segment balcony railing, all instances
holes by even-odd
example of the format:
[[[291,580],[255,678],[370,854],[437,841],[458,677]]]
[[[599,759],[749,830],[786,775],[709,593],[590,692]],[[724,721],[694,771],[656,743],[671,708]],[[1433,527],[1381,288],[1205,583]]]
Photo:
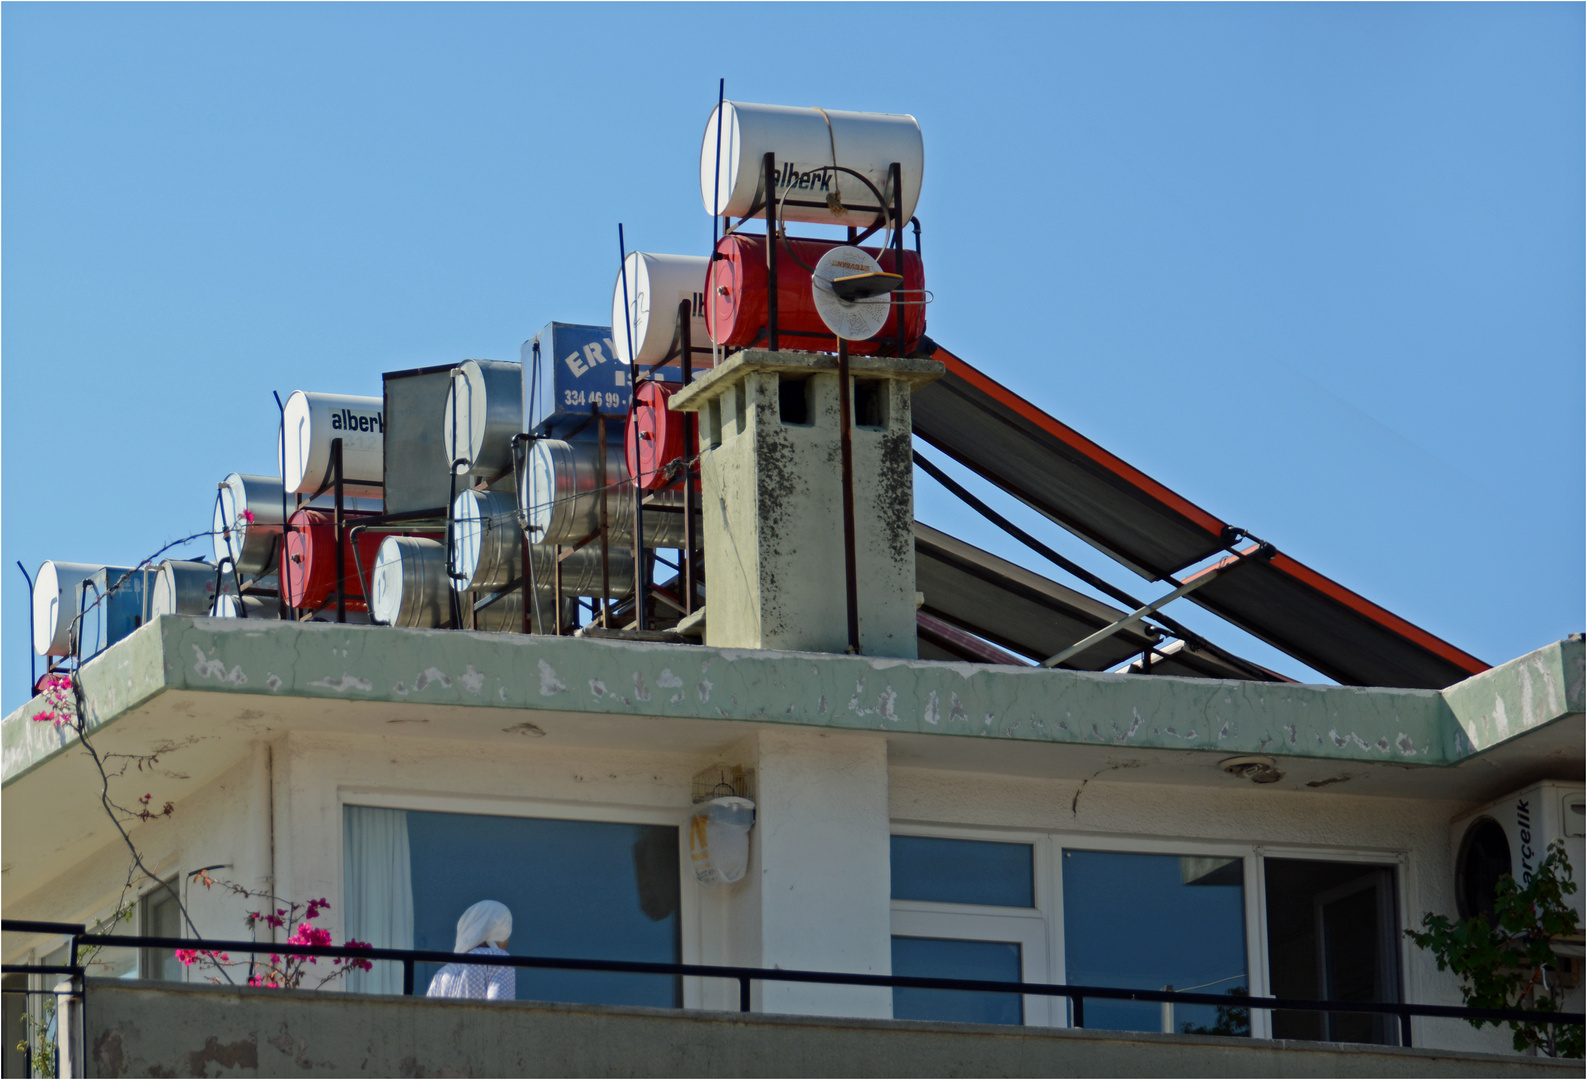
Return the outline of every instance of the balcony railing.
[[[1412,1047],[1412,1019],[1417,1017],[1516,1022],[1538,1025],[1583,1025],[1584,1013],[1513,1009],[1491,1009],[1406,1003],[1302,999],[1042,983],[771,969],[723,965],[466,954],[423,950],[300,945],[266,942],[91,934],[84,925],[22,920],[2,920],[0,930],[63,935],[70,939],[70,962],[65,965],[3,965],[4,973],[53,973],[71,976],[80,988],[85,968],[77,962],[80,947],[179,949],[244,954],[289,953],[294,956],[392,961],[403,965],[403,994],[413,995],[417,963],[454,964],[725,979],[739,984],[739,1012],[751,1012],[751,985],[756,981],[979,992],[1064,998],[1069,1002],[1071,1027],[1085,1028],[1085,1003],[1087,999],[1248,1008],[1252,1010],[1391,1015],[1398,1018],[1401,1046]]]

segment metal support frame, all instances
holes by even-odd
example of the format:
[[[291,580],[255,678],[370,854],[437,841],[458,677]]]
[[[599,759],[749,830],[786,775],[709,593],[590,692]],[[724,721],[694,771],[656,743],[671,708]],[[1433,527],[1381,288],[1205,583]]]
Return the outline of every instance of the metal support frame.
[[[1171,593],[1138,608],[1131,613],[1043,661],[1040,666],[1051,668],[1103,641],[1169,603],[1187,594],[1230,571],[1252,558],[1270,558],[1274,550],[1268,545],[1262,544],[1226,560],[1210,570],[1187,582],[1181,583]]]
[[[1117,601],[1134,608],[1142,606],[1142,601],[1052,549],[1018,526],[975,495],[916,449],[913,453],[913,462],[951,493],[986,519],[1034,552],[1084,583]],[[1194,646],[1216,650],[1248,671],[1255,678],[1266,679],[1270,675],[1255,666],[1218,648],[1201,636],[1174,620],[1160,614],[1154,614],[1154,620],[1177,638]]]

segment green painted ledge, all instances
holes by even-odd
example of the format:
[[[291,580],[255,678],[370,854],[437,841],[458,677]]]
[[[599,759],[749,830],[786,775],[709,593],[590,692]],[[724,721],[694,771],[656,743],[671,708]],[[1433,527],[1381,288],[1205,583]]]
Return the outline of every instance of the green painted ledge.
[[[1559,642],[1445,691],[1300,685],[1102,674],[834,655],[731,650],[622,641],[164,616],[84,666],[83,678],[93,728],[108,724],[167,690],[621,716],[690,718],[1064,744],[1268,754],[1358,762],[1446,765],[1582,709],[1582,642]],[[65,749],[61,730],[30,720],[42,705],[37,698],[0,724],[6,784]]]
[[[1580,635],[1549,645],[1448,688],[1442,694],[1453,715],[1454,724],[1449,731],[1445,757],[1453,762],[1475,755],[1560,718],[1584,712],[1584,643]]]

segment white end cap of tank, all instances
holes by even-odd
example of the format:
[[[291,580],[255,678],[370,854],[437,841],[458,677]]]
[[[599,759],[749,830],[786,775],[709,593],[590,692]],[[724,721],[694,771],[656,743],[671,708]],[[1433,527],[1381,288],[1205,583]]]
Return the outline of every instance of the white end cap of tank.
[[[82,583],[100,569],[97,565],[45,561],[35,575],[32,597],[32,639],[36,654],[62,656],[69,655],[71,624],[78,614],[78,598]]]
[[[816,263],[812,279],[812,289],[815,306],[824,324],[836,335],[847,340],[864,340],[874,337],[882,328],[890,314],[891,293],[850,302],[841,298],[832,290],[831,283],[834,279],[853,275],[882,272],[880,266],[872,256],[858,247],[841,246],[827,250]]]

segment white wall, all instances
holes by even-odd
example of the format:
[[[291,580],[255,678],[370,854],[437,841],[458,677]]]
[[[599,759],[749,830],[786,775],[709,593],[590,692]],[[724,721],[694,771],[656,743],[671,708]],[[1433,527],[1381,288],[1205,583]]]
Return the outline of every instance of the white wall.
[[[427,809],[686,824],[693,774],[718,759],[754,768],[759,813],[746,880],[732,886],[698,886],[682,853],[684,956],[690,962],[881,973],[890,971],[889,833],[894,829],[991,831],[1065,839],[1185,840],[1259,846],[1251,853],[1385,857],[1400,867],[1401,921],[1414,927],[1424,911],[1454,912],[1450,822],[1469,807],[1453,802],[1356,797],[1337,789],[1302,795],[1249,787],[1160,787],[1099,776],[1086,783],[905,767],[888,768],[883,735],[782,727],[746,731],[724,724],[724,734],[743,734],[709,755],[550,746],[529,737],[514,747],[409,736],[291,734],[264,744],[163,818],[133,831],[152,869],[162,877],[220,863],[215,876],[277,891],[293,899],[326,896],[334,905],[323,921],[341,941],[342,807],[347,802]],[[7,917],[89,922],[111,911],[126,877],[126,852],[111,844],[27,897],[6,896]],[[759,1011],[889,1016],[889,992],[767,983],[754,991]],[[243,937],[244,900],[224,893],[186,887],[183,894],[200,932],[209,937]],[[1407,999],[1420,1003],[1461,1004],[1456,983],[1407,941],[1401,953]],[[1418,1045],[1507,1050],[1509,1035],[1452,1021],[1417,1021]],[[700,980],[686,985],[686,1004],[735,1009],[738,989],[725,981]],[[118,780],[119,798],[136,801],[140,780]]]

